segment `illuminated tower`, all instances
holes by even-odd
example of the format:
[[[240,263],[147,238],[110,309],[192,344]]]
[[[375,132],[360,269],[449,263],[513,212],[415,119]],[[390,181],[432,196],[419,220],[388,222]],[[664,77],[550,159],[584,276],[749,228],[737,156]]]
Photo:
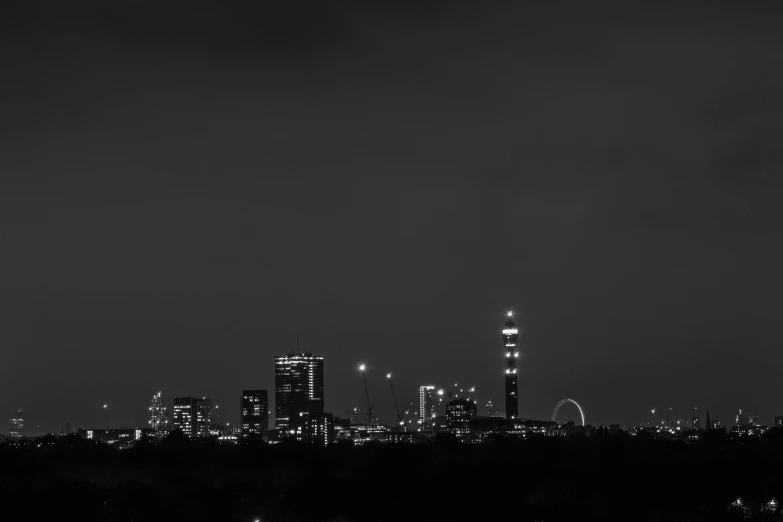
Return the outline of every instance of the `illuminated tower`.
[[[507,419],[514,419],[518,417],[518,392],[517,369],[517,361],[519,354],[517,347],[518,334],[518,330],[513,319],[513,314],[510,310],[507,314],[507,320],[502,331],[505,350],[506,365],[505,372],[505,406]]]
[[[436,406],[435,391],[435,385],[422,385],[419,389],[419,417],[422,424],[427,425],[433,422],[436,414],[435,411]]]
[[[324,409],[324,360],[322,356],[317,356],[310,353],[301,353],[297,352],[275,357],[275,426],[282,435],[290,431],[295,418],[304,412],[323,413]]]
[[[150,418],[149,422],[150,426],[154,431],[156,437],[164,437],[168,432],[168,420],[164,403],[162,398],[162,394],[159,390],[153,397],[149,408],[150,414]]]

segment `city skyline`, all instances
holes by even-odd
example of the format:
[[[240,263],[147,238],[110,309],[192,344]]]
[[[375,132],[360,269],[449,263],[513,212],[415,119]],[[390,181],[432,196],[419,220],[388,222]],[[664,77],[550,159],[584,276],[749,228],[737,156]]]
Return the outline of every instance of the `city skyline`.
[[[783,175],[783,3],[734,0],[637,1],[633,0],[340,0],[334,1],[182,0],[22,0],[0,9],[0,369],[0,471],[7,517],[23,520],[218,520],[228,522],[478,521],[783,520],[783,397],[779,384],[783,342]]]
[[[8,81],[0,83],[0,245],[0,344],[8,364],[0,365],[0,410],[6,418],[24,407],[27,430],[58,431],[67,422],[81,426],[145,425],[149,395],[161,389],[165,396],[209,396],[232,423],[239,423],[236,398],[242,389],[273,389],[273,357],[290,350],[299,331],[303,349],[326,358],[326,409],[337,413],[364,400],[356,362],[368,363],[367,381],[379,415],[394,419],[385,374],[391,372],[402,404],[410,401],[421,384],[468,382],[500,408],[504,407],[497,317],[514,308],[524,328],[518,382],[520,415],[546,419],[558,400],[576,398],[597,424],[640,422],[651,408],[689,412],[695,405],[726,421],[740,408],[770,419],[781,410],[776,369],[783,365],[781,309],[783,250],[777,237],[783,214],[779,153],[783,47],[776,6],[719,0],[702,6],[504,2],[309,2],[261,8],[257,2],[205,0],[184,17],[179,4],[141,0],[131,6],[88,0],[22,2],[1,18]]]
[[[291,427],[291,415],[297,416],[301,412],[325,413],[325,398],[324,357],[300,350],[298,333],[295,350],[274,359],[275,379],[273,411],[268,399],[268,390],[242,390],[239,411],[239,421],[232,424],[243,430],[247,422],[259,422],[260,417],[249,421],[245,420],[251,409],[268,420],[259,433],[265,437],[268,430],[281,430],[283,438]],[[509,380],[510,373],[517,374],[516,362],[520,357],[519,337],[521,328],[517,327],[512,309],[503,314],[505,322],[500,336],[504,344],[505,371],[504,382],[505,418],[511,419],[517,418],[518,404],[516,379]],[[207,405],[207,415],[201,436],[207,436],[210,424],[231,425],[233,418],[231,410],[220,420],[219,404],[215,404],[214,417],[211,398],[173,397],[172,412],[172,427],[190,433],[190,417],[196,430],[196,411],[201,419],[200,410],[187,411],[184,425],[181,417],[183,405],[204,401]],[[419,419],[423,411],[428,412],[424,427],[433,425],[438,405],[444,408],[449,400],[463,397],[463,389],[455,382],[448,391],[432,384],[419,386],[417,395]],[[684,415],[679,411],[675,414],[673,406],[659,412],[654,406],[644,420],[635,422],[638,427],[665,422],[686,425],[698,423],[703,412],[696,406]],[[484,397],[471,386],[465,395],[478,416],[494,415],[498,410],[489,411],[493,399]],[[150,427],[154,430],[161,421],[167,422],[166,403],[160,390],[152,398]],[[734,424],[740,426],[748,424],[765,425],[757,412],[739,409]],[[561,406],[571,401],[578,410],[575,421],[585,426],[584,407],[569,397],[558,402],[552,414],[552,422]],[[12,436],[19,436],[22,432],[21,408],[9,421]],[[732,424],[712,416],[711,422],[708,408],[706,414],[708,420],[705,426],[710,426],[715,422],[728,427]],[[358,365],[364,387],[368,365],[364,362]],[[108,403],[102,405],[107,430],[109,428]],[[389,426],[397,424],[396,403],[393,422],[382,418],[381,423]],[[348,417],[349,407],[344,414],[337,413],[335,417]],[[519,419],[540,420],[536,418],[522,415]],[[774,416],[774,421],[768,425],[778,425],[778,416]],[[67,432],[71,433],[71,422],[67,421]],[[479,406],[479,398],[486,407]],[[386,373],[386,379],[391,378],[391,373]],[[376,419],[377,411],[373,410]]]

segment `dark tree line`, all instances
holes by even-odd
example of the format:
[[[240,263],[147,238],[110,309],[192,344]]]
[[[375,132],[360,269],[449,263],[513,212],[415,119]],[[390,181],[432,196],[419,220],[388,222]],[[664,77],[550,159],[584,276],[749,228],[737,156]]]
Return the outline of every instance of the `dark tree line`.
[[[20,447],[0,446],[0,495],[7,520],[146,521],[161,520],[249,522],[258,519],[266,521],[472,521],[495,520],[526,521],[595,520],[703,521],[780,519],[780,509],[762,511],[771,499],[783,500],[783,432],[774,429],[761,439],[733,441],[724,435],[708,432],[702,440],[689,444],[599,433],[592,437],[536,438],[524,441],[499,440],[485,445],[463,445],[443,437],[433,444],[365,446],[338,444],[325,448],[288,443],[270,446],[256,440],[235,446],[210,441],[192,442],[176,434],[161,442],[142,440],[132,449],[120,451],[73,435],[41,440],[39,444]],[[730,508],[741,497],[744,510]]]

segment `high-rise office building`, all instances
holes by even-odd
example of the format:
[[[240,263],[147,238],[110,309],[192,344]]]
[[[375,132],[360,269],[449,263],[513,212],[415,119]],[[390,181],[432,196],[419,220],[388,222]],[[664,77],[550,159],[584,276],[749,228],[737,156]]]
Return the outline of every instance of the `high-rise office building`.
[[[465,399],[456,399],[449,402],[446,408],[446,415],[448,431],[453,434],[459,439],[467,439],[470,435],[470,421],[477,417],[477,408],[475,402]]]
[[[334,442],[335,436],[335,432],[334,419],[332,413],[301,411],[291,421],[291,430],[297,441],[325,446]]]
[[[268,436],[268,424],[269,420],[268,399],[267,390],[243,390],[241,397],[241,434],[244,439],[252,435],[257,435],[266,439]]]
[[[436,407],[437,403],[435,387],[434,385],[422,385],[419,389],[419,417],[423,425],[432,423],[436,415]]]
[[[13,438],[19,438],[23,436],[24,429],[23,410],[22,408],[19,408],[13,417],[10,418],[10,436]]]
[[[518,335],[518,330],[513,319],[513,313],[509,310],[502,334],[505,350],[506,365],[505,372],[505,407],[507,419],[516,419],[518,416],[518,392],[517,369],[517,361],[519,354],[517,347]]]
[[[774,419],[774,427],[780,428],[783,427],[783,416],[775,416]]]
[[[150,414],[150,419],[148,422],[156,437],[164,437],[168,432],[168,419],[165,405],[162,398],[162,393],[159,391],[154,394],[149,408]]]
[[[208,437],[210,433],[211,417],[212,413],[211,400],[206,398],[184,397],[174,397],[174,420],[173,424],[175,430],[179,429],[186,437],[199,438]]]
[[[279,435],[284,437],[290,430],[292,417],[297,416],[301,412],[309,412],[322,413],[324,409],[324,360],[322,356],[317,356],[310,353],[292,353],[275,357],[275,425]]]
[[[691,429],[694,430],[699,430],[701,429],[701,425],[700,418],[698,417],[692,417],[691,420]]]

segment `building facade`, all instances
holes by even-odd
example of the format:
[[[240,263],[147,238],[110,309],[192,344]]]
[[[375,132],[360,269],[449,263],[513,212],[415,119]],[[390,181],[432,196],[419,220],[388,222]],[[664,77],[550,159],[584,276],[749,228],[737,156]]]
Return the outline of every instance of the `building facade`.
[[[324,446],[332,443],[335,439],[335,427],[333,415],[330,413],[301,411],[291,422],[291,430],[297,441]]]
[[[87,439],[113,446],[119,449],[129,449],[138,441],[145,437],[151,437],[155,435],[155,431],[150,428],[124,428],[120,429],[102,429],[80,430],[80,434]]]
[[[169,424],[165,405],[162,398],[162,394],[159,390],[153,397],[149,408],[150,416],[149,425],[156,437],[163,437],[169,432]]]
[[[291,420],[301,412],[323,413],[324,409],[324,362],[323,357],[307,353],[294,353],[275,357],[275,426],[280,437],[290,434]]]
[[[242,438],[247,438],[252,435],[256,435],[266,439],[268,438],[269,413],[268,404],[268,395],[267,390],[242,390],[240,410],[241,414],[241,434]]]
[[[518,416],[518,392],[517,369],[517,361],[519,357],[517,345],[518,339],[518,330],[513,320],[513,316],[512,312],[507,312],[507,318],[502,333],[505,351],[505,407],[507,419],[516,419]]]
[[[350,436],[352,441],[355,445],[376,444],[383,444],[391,441],[392,434],[387,426],[377,425],[360,424],[351,426],[351,432]]]
[[[211,400],[205,397],[201,398],[189,397],[174,397],[174,413],[173,426],[175,430],[180,429],[185,437],[194,438],[203,438],[210,436],[210,429],[212,413],[212,409]]]
[[[436,407],[437,403],[436,394],[436,390],[434,385],[422,385],[419,389],[419,418],[422,424],[428,425],[432,423],[436,415]]]
[[[480,417],[471,420],[470,425],[472,442],[488,442],[502,438],[522,439],[530,437],[543,436],[565,436],[570,430],[584,435],[589,427],[575,426],[573,422],[569,425],[559,426],[555,421],[524,420],[518,419],[512,420],[503,418],[489,417]]]
[[[449,402],[446,407],[446,416],[448,432],[454,435],[460,440],[469,440],[471,429],[471,420],[477,417],[477,408],[475,402],[465,399],[456,399]]]

